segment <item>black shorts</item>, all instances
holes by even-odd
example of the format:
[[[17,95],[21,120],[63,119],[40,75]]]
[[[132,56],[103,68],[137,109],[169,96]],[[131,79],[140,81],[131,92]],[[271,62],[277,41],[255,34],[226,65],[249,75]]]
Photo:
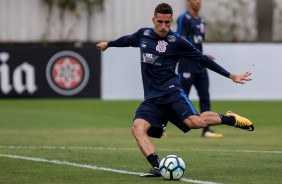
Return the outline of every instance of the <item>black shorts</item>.
[[[146,100],[142,102],[136,111],[134,119],[140,118],[145,120],[151,124],[151,126],[147,132],[150,137],[160,138],[162,136],[164,129],[169,121],[185,133],[191,129],[185,124],[184,124],[183,120],[191,115],[196,115],[198,114],[196,110],[184,91],[180,89],[179,91],[175,91],[161,97]]]

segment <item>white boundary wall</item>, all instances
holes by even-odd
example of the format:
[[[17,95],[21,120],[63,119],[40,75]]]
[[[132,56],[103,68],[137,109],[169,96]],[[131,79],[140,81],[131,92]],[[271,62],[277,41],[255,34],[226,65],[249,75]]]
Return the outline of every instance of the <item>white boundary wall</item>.
[[[226,43],[222,44],[214,43],[212,44],[205,44],[204,47],[205,53],[212,55],[216,57],[216,61],[232,73],[242,73],[246,71],[249,71],[253,73],[251,82],[248,82],[244,85],[236,84],[229,80],[209,70],[210,78],[210,87],[211,99],[216,100],[273,100],[282,99],[282,77],[281,73],[282,65],[282,44],[264,44]],[[102,99],[143,99],[143,91],[141,78],[139,48],[110,48],[102,54]],[[197,97],[194,88],[189,99],[197,99]]]
[[[151,19],[156,5],[162,2],[166,2],[172,5],[174,12],[172,29],[176,30],[176,20],[178,16],[186,10],[186,0],[105,0],[104,9],[101,11],[94,9],[94,13],[90,17],[87,13],[87,9],[85,5],[81,0],[77,0],[77,8],[75,13],[71,11],[64,11],[55,6],[49,11],[47,4],[42,0],[0,0],[0,38],[1,42],[23,43],[26,42],[78,42],[95,42],[114,39],[116,37],[136,31],[141,27],[153,27]],[[204,0],[200,14],[207,21],[207,28],[206,41],[256,41],[258,33],[257,26],[257,19],[256,0]],[[274,0],[273,33],[273,41],[282,41],[282,0]]]

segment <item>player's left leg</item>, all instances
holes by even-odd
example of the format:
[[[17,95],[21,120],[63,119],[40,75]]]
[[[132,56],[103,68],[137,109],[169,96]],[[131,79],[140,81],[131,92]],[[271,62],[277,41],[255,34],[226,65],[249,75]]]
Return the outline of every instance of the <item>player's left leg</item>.
[[[235,119],[235,123],[234,127],[244,129],[248,131],[254,131],[254,127],[251,121],[246,118],[239,115],[230,111],[229,110],[226,114],[227,117],[234,117]]]
[[[252,122],[246,118],[243,117],[233,113],[229,112],[225,115],[214,112],[209,111],[201,113],[202,114],[198,115],[193,105],[183,90],[178,91],[180,92],[173,92],[169,98],[169,100],[171,100],[170,106],[170,110],[177,114],[178,118],[191,129],[196,129],[203,128],[207,126],[211,126],[223,124],[243,129],[250,131],[253,131],[254,129]]]
[[[227,115],[224,115],[209,111],[210,112],[205,112],[200,114],[199,116],[195,115],[190,116],[185,119],[184,120],[183,122],[192,129],[202,128],[206,126],[211,126],[223,124],[236,127],[236,128],[240,128],[249,131],[253,131],[254,129],[253,123],[249,120],[246,118],[234,113],[230,112],[230,111],[225,114]]]

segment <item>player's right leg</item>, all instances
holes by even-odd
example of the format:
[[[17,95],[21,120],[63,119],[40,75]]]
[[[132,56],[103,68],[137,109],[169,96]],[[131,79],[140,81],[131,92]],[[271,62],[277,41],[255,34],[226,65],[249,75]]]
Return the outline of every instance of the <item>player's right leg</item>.
[[[152,166],[152,168],[148,171],[150,172],[140,175],[143,177],[158,177],[160,176],[159,169],[159,158],[157,154],[156,153],[155,148],[147,133],[148,129],[152,126],[146,120],[138,118],[139,119],[135,119],[133,125],[131,129],[133,135],[140,149],[143,154],[147,159]]]
[[[148,129],[151,127],[150,123],[143,119],[135,119],[131,129],[133,135],[141,151],[145,157],[146,157],[152,153],[156,152],[155,151],[155,148],[153,144],[149,138],[147,134]]]
[[[139,107],[136,112],[135,115],[133,125],[131,130],[134,137],[141,151],[151,165],[152,167],[149,171],[148,173],[142,175],[140,176],[147,177],[160,177],[159,168],[158,170],[159,164],[159,158],[157,154],[154,146],[150,138],[150,137],[159,138],[163,135],[164,126],[166,125],[167,121],[164,117],[165,113],[163,110],[163,108],[155,104],[150,101],[144,101]]]

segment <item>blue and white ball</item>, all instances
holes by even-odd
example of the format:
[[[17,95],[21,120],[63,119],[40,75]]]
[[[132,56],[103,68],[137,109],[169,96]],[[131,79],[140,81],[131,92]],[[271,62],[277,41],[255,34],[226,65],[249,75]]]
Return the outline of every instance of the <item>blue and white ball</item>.
[[[185,170],[185,164],[183,160],[179,157],[176,155],[169,155],[162,159],[159,165],[159,170],[162,177],[166,180],[177,180],[181,179],[184,174]]]

